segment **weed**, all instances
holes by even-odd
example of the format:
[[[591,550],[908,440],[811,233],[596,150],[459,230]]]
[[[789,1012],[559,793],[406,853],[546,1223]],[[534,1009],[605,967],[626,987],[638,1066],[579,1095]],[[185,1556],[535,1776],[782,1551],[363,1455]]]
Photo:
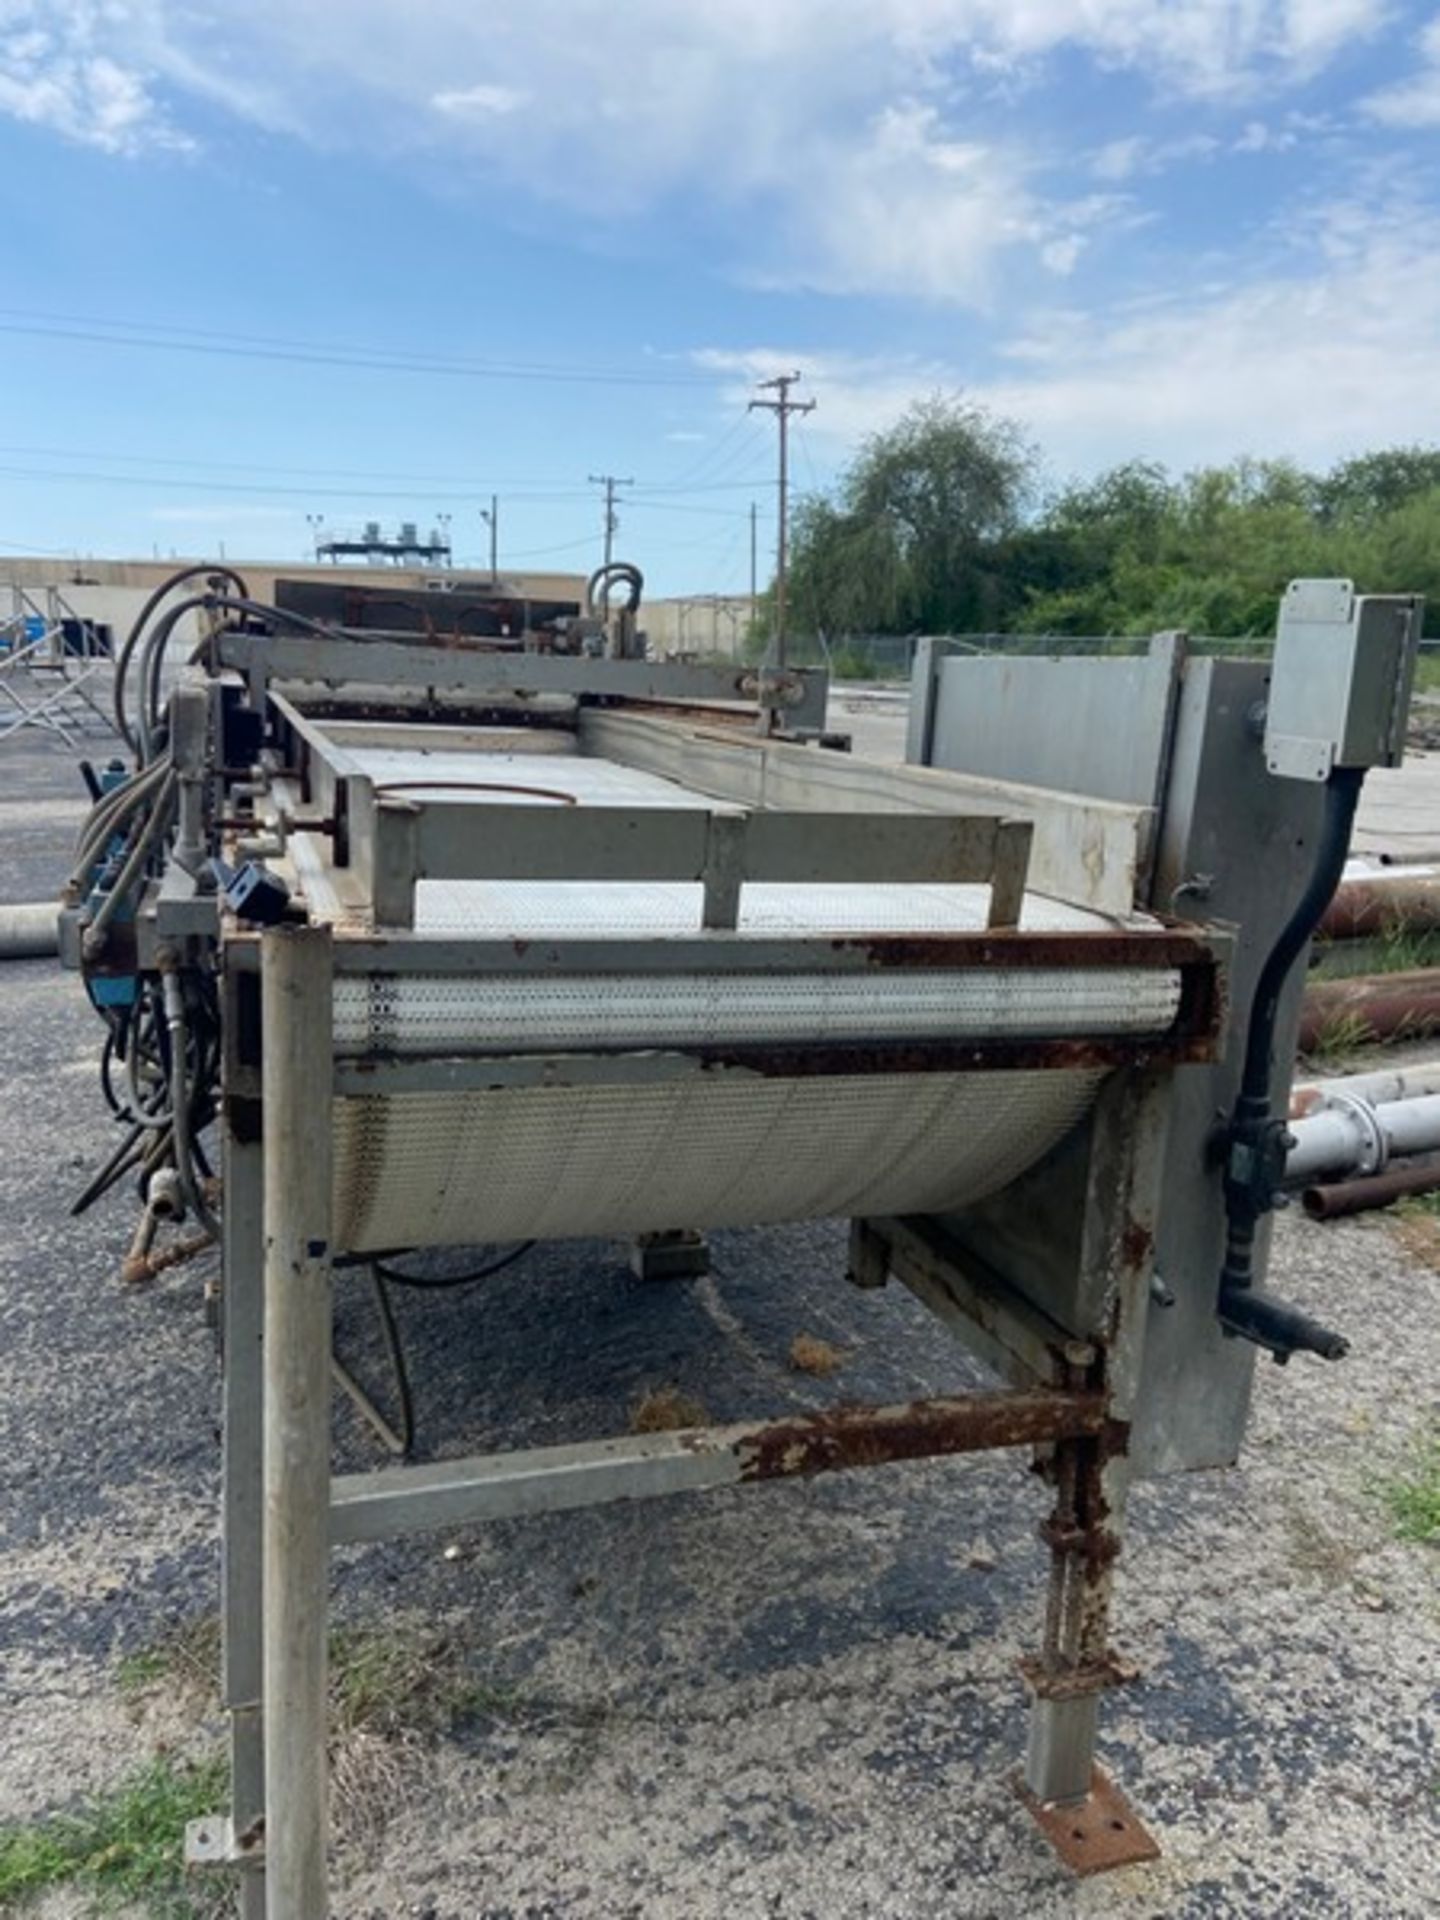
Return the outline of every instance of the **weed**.
[[[1352,1574],[1363,1553],[1362,1545],[1341,1533],[1319,1516],[1297,1508],[1287,1516],[1290,1561],[1299,1571],[1314,1575],[1327,1585],[1338,1585]]]
[[[1306,1057],[1317,1066],[1330,1067],[1340,1065],[1356,1051],[1376,1043],[1376,1034],[1363,1017],[1351,1011],[1331,1016],[1323,1021],[1311,1045],[1305,1049]]]
[[[632,1409],[629,1424],[631,1433],[639,1434],[681,1430],[706,1424],[706,1412],[699,1401],[673,1386],[647,1391]]]
[[[1381,972],[1414,971],[1440,967],[1440,933],[1432,929],[1408,929],[1397,919],[1387,924],[1382,931],[1380,961],[1376,970]]]
[[[224,1770],[218,1759],[194,1763],[160,1757],[71,1812],[54,1813],[37,1821],[0,1828],[0,1907],[9,1907],[63,1884],[82,1890],[94,1911],[124,1901],[138,1902],[159,1920],[186,1920],[220,1912],[221,1890],[199,1887],[187,1879],[182,1858],[185,1823],[211,1813],[224,1791]]]
[[[1417,1437],[1406,1469],[1384,1485],[1383,1491],[1398,1539],[1414,1543],[1440,1543],[1440,1428],[1434,1428]]]
[[[819,1377],[827,1377],[835,1372],[843,1365],[845,1357],[843,1351],[824,1339],[802,1333],[796,1335],[792,1342],[789,1353],[789,1363],[793,1370]]]
[[[332,1627],[329,1646],[329,1740],[333,1800],[338,1824],[353,1841],[380,1836],[387,1816],[410,1795],[429,1762],[432,1744],[462,1720],[505,1717],[515,1710],[516,1695],[470,1671],[463,1647],[445,1633],[401,1626],[385,1630],[348,1626]],[[140,1697],[170,1686],[189,1696],[202,1713],[213,1706],[218,1671],[219,1622],[207,1615],[122,1660],[117,1677],[124,1691]]]
[[[154,1643],[122,1658],[115,1676],[122,1693],[133,1696],[152,1692],[167,1682],[186,1692],[208,1697],[215,1688],[220,1658],[220,1623],[217,1615],[207,1614],[187,1622]]]

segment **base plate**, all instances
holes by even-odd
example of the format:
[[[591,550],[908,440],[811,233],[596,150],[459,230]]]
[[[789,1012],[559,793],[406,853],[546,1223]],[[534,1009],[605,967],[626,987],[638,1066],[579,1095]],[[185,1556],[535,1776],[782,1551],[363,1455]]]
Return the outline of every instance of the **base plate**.
[[[1050,1804],[1040,1801],[1017,1775],[1016,1791],[1064,1864],[1081,1877],[1160,1857],[1161,1850],[1125,1798],[1098,1765],[1092,1771],[1090,1791],[1082,1801]]]

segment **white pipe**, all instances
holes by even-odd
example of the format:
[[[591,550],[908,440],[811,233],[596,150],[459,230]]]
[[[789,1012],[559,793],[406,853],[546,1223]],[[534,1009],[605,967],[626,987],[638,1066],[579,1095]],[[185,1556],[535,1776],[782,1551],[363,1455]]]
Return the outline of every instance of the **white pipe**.
[[[1376,1105],[1413,1099],[1421,1095],[1440,1093],[1440,1059],[1371,1072],[1298,1084],[1292,1090],[1292,1110],[1300,1114],[1309,1114],[1339,1098],[1357,1098]]]
[[[50,902],[0,906],[0,959],[14,959],[49,955],[58,952],[58,907]]]
[[[1288,1123],[1294,1143],[1286,1157],[1286,1184],[1298,1184],[1321,1177],[1353,1172],[1368,1174],[1381,1171],[1393,1156],[1403,1156],[1440,1148],[1440,1097],[1440,1093],[1376,1103],[1352,1095],[1309,1116]]]

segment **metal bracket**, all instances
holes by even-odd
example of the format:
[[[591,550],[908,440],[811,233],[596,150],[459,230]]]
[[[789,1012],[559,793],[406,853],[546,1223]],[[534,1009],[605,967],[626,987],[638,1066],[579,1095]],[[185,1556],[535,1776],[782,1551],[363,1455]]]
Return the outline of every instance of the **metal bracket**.
[[[1062,1862],[1080,1878],[1127,1865],[1159,1858],[1161,1849],[1124,1797],[1099,1766],[1093,1767],[1090,1790],[1083,1799],[1071,1802],[1043,1802],[1030,1792],[1019,1774],[1014,1779],[1015,1791]]]
[[[183,1859],[187,1869],[202,1871],[223,1871],[238,1868],[259,1869],[264,1867],[264,1820],[258,1820],[237,1837],[229,1814],[216,1814],[187,1822],[184,1833]]]

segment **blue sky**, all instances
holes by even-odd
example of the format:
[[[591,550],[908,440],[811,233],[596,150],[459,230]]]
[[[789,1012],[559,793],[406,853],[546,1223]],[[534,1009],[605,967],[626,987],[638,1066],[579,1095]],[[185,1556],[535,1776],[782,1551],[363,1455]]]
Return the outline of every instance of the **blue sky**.
[[[618,543],[662,592],[736,591],[748,584],[748,503],[760,502],[762,574],[773,542],[773,425],[744,411],[755,378],[798,367],[817,406],[796,437],[796,484],[824,485],[864,438],[926,392],[959,389],[1027,425],[1057,480],[1140,454],[1181,467],[1248,452],[1320,463],[1376,444],[1435,440],[1440,359],[1440,12],[1373,0],[515,0],[0,0],[0,204],[9,270],[0,293],[0,539],[8,550],[300,557],[315,513],[332,528],[447,514],[459,558],[484,557],[481,507],[500,495],[501,562],[582,569],[599,557],[600,508],[590,473],[632,476]]]

